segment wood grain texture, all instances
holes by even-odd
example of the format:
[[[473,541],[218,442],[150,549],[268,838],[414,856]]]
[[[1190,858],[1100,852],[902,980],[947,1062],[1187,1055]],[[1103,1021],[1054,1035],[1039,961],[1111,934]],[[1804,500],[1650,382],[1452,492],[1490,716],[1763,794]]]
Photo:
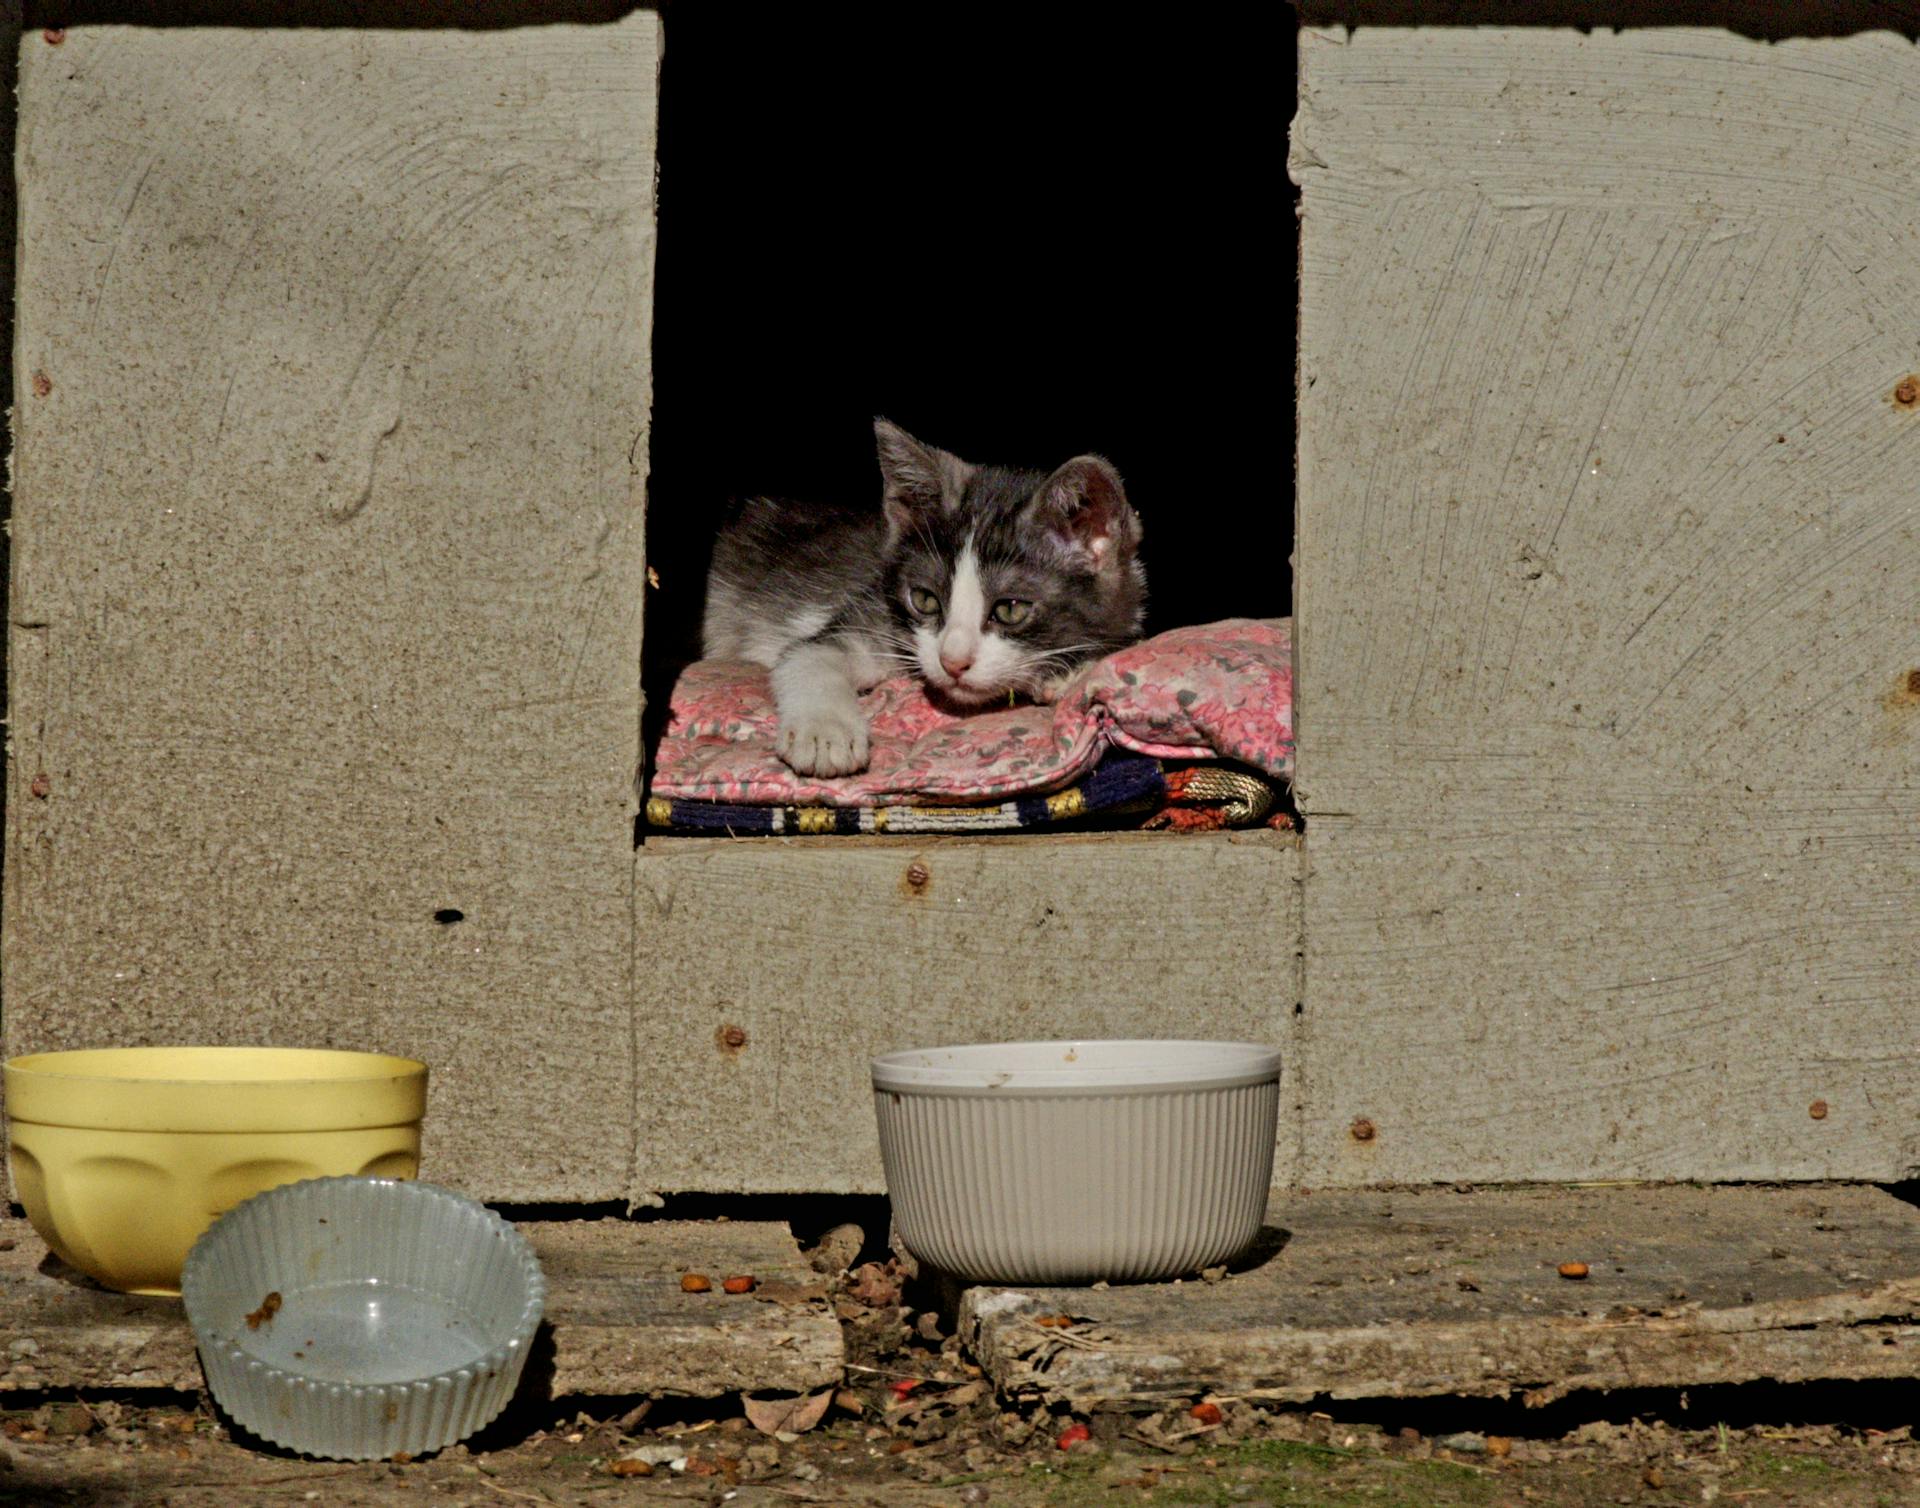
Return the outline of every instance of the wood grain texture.
[[[711,1223],[598,1220],[523,1223],[550,1286],[545,1323],[530,1353],[525,1390],[555,1398],[585,1395],[721,1397],[737,1391],[807,1391],[840,1382],[845,1359],[840,1327],[823,1302],[721,1294],[723,1275],[753,1274],[766,1295],[820,1288],[785,1226],[766,1222]],[[178,1301],[105,1292],[57,1262],[24,1220],[0,1221],[0,1337],[0,1392],[140,1388],[199,1391],[204,1382],[186,1316]],[[678,1279],[685,1269],[711,1273],[715,1289],[704,1295],[682,1293]]]
[[[867,1061],[881,1051],[918,1045],[1077,1036],[1220,1037],[1275,1042],[1285,1053],[1276,1183],[1289,1182],[1296,1149],[1292,1046],[1298,953],[1297,845],[1290,836],[1268,833],[1174,837],[1159,834],[978,840],[690,840],[650,842],[637,857],[640,1186],[656,1190],[877,1191],[882,1188]],[[744,1042],[730,1047],[725,1028],[738,1027]]]
[[[111,1293],[61,1265],[24,1219],[0,1217],[0,1392],[38,1392],[72,1388],[149,1388],[195,1392],[205,1385],[193,1338],[178,1299]]]
[[[20,66],[20,291],[4,974],[7,1050],[188,1040],[333,1045],[413,1054],[433,1067],[424,1172],[497,1198],[604,1198],[628,1189],[632,1076],[628,983],[632,782],[638,756],[638,679],[659,18],[640,12],[614,24],[484,32],[73,27],[58,49],[27,36]]]
[[[1897,101],[1920,77],[1915,45],[1890,33],[1767,42],[1706,29],[1363,28],[1305,30],[1292,170],[1303,191],[1298,793],[1309,821],[1303,1177],[1308,1183],[1585,1177],[1904,1177],[1920,1159],[1920,549],[1920,407],[1897,396],[1920,362],[1920,155]],[[1349,1135],[1357,1115],[1377,1124],[1372,1142]]]
[[[1263,1247],[1222,1282],[1136,1285],[1107,1290],[970,1288],[961,1300],[960,1333],[1003,1395],[1076,1408],[1133,1408],[1206,1393],[1298,1403],[1321,1397],[1521,1396],[1538,1405],[1577,1390],[1912,1376],[1920,1340],[1920,1213],[1875,1189],[1639,1188],[1319,1193],[1276,1201]],[[1562,1279],[1557,1269],[1570,1260],[1587,1264],[1586,1280]],[[1034,1323],[1065,1314],[1077,1321],[1070,1327]]]
[[[554,1351],[550,1395],[671,1395],[710,1398],[737,1392],[807,1392],[841,1382],[845,1359],[840,1323],[822,1300],[777,1300],[768,1294],[824,1291],[818,1275],[807,1266],[786,1226],[767,1222],[630,1222],[604,1220],[523,1225],[553,1289],[546,1312]],[[762,1285],[756,1295],[726,1295],[721,1282],[730,1275],[753,1275]],[[679,1277],[690,1270],[710,1277],[710,1293],[684,1293]]]

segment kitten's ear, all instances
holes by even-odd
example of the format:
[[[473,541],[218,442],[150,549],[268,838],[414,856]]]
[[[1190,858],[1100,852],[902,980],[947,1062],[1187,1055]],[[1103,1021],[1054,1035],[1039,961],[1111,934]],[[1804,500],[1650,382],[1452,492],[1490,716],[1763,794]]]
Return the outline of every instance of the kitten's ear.
[[[1127,500],[1121,479],[1113,464],[1094,454],[1073,458],[1058,469],[1036,493],[1032,506],[1034,515],[1069,552],[1094,569],[1102,572],[1119,570],[1133,554],[1142,534],[1138,517]]]
[[[897,534],[911,528],[919,514],[956,505],[974,468],[951,453],[926,445],[884,418],[875,418],[874,427],[879,463],[883,479],[883,504],[890,527]]]

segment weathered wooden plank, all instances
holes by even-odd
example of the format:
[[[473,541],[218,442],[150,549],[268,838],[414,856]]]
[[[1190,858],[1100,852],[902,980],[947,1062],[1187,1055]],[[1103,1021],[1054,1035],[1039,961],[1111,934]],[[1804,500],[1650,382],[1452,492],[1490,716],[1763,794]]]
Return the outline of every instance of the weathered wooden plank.
[[[530,1384],[550,1396],[627,1395],[718,1397],[737,1391],[807,1391],[841,1381],[845,1356],[838,1322],[821,1303],[773,1296],[819,1286],[785,1226],[767,1223],[631,1222],[603,1220],[523,1224],[549,1282],[547,1324],[535,1346]],[[0,1390],[143,1388],[198,1390],[204,1385],[190,1330],[179,1301],[111,1294],[59,1266],[24,1221],[0,1219],[0,1238],[13,1243],[0,1252]],[[760,1297],[724,1295],[721,1278],[746,1273],[761,1279]],[[714,1280],[711,1294],[682,1293],[682,1270],[704,1271]]]
[[[1111,1289],[969,1290],[962,1299],[961,1334],[1003,1392],[1086,1408],[1130,1408],[1208,1392],[1289,1402],[1339,1398],[1522,1394],[1539,1404],[1576,1390],[1913,1375],[1920,1339],[1920,1213],[1876,1190],[1848,1187],[1706,1189],[1669,1187],[1312,1194],[1277,1201],[1264,1248],[1218,1285],[1194,1281]],[[1558,1275],[1562,1262],[1585,1262],[1590,1276],[1577,1282]],[[1070,1328],[1034,1323],[1064,1314],[1076,1319]]]
[[[632,780],[638,757],[638,678],[659,16],[639,11],[613,24],[504,31],[71,27],[57,48],[31,33],[22,44],[18,159],[21,217],[4,958],[7,1050],[189,1040],[365,1047],[420,1056],[433,1067],[424,1172],[495,1198],[605,1198],[628,1190],[633,1089],[628,984]]]
[[[0,1391],[36,1391],[67,1388],[149,1388],[190,1392],[205,1385],[191,1333],[178,1300],[111,1293],[59,1264],[25,1220],[0,1216]]]
[[[1297,846],[1292,836],[1266,833],[1172,837],[1160,834],[970,840],[686,840],[649,843],[637,857],[640,1187],[656,1189],[876,1191],[882,1187],[866,1062],[876,1052],[920,1044],[1083,1035],[1252,1038],[1291,1048],[1298,955]],[[1285,1078],[1276,1182],[1288,1182],[1295,1152],[1293,1079]]]
[[[1869,125],[1915,76],[1914,45],[1890,32],[1767,42],[1711,29],[1362,28],[1302,32],[1303,87],[1292,160],[1304,197],[1300,436],[1299,795],[1307,820],[1304,1182],[1579,1177],[1902,1177],[1920,1164],[1920,886],[1920,525],[1910,482],[1920,464],[1920,403],[1907,401],[1919,312],[1920,162]],[[1366,1144],[1348,1134],[1357,1115],[1380,1129]]]
[[[555,1347],[551,1394],[723,1396],[736,1391],[809,1391],[842,1381],[845,1361],[840,1326],[823,1301],[777,1295],[824,1290],[818,1275],[807,1266],[786,1226],[764,1222],[608,1222],[538,1222],[524,1226],[553,1289],[547,1312]],[[721,1282],[729,1275],[752,1275],[761,1285],[754,1295],[726,1295]],[[688,1271],[708,1275],[713,1288],[706,1294],[686,1294],[679,1282]]]

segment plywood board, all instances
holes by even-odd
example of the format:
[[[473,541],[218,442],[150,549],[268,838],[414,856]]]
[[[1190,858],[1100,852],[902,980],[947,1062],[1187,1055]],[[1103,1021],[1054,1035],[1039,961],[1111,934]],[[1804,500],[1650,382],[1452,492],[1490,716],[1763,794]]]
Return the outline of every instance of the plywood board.
[[[827,1308],[824,1280],[808,1267],[786,1226],[766,1221],[699,1222],[599,1220],[524,1224],[553,1289],[546,1314],[553,1336],[551,1395],[671,1395],[710,1398],[737,1392],[806,1392],[840,1383],[845,1361],[840,1322]],[[724,1294],[724,1278],[745,1275],[758,1280],[752,1295]],[[703,1294],[683,1292],[681,1277],[690,1271],[709,1277],[711,1289]]]
[[[1291,167],[1303,195],[1298,648],[1299,796],[1308,820],[1302,1177],[1308,1183],[1581,1177],[1902,1177],[1920,1163],[1920,518],[1911,481],[1920,471],[1920,165],[1885,108],[1916,83],[1915,45],[1892,32],[1769,41],[1706,28],[1362,27],[1304,29]]]
[[[649,371],[659,16],[641,11],[609,24],[470,31],[74,26],[55,47],[33,32],[22,41],[18,154],[21,197],[4,960],[6,1050],[185,1041],[330,1045],[416,1054],[432,1066],[425,1173],[499,1198],[606,1198],[628,1190],[633,1073],[627,974]]]
[[[839,1382],[845,1361],[838,1320],[806,1294],[823,1290],[784,1225],[762,1222],[638,1222],[591,1220],[521,1224],[550,1284],[545,1323],[530,1354],[523,1392],[554,1398],[580,1395],[721,1397],[739,1391],[807,1391]],[[146,1388],[197,1391],[204,1385],[190,1329],[179,1301],[103,1291],[53,1259],[25,1221],[0,1220],[0,1391]],[[720,1280],[735,1273],[755,1276],[761,1284],[755,1295],[723,1295]],[[679,1277],[687,1269],[711,1274],[712,1292],[683,1293]]]
[[[1092,1289],[969,1289],[962,1299],[960,1332],[1004,1395],[1079,1408],[1134,1409],[1207,1393],[1297,1404],[1320,1398],[1519,1395],[1538,1405],[1575,1391],[1912,1376],[1920,1338],[1920,1212],[1876,1190],[1846,1187],[1712,1189],[1676,1187],[1314,1193],[1276,1201],[1262,1242],[1223,1279]],[[1561,1264],[1584,1263],[1585,1278],[1561,1277]]]
[[[637,859],[640,1186],[657,1190],[878,1191],[882,1186],[866,1061],[878,1052],[917,1045],[1080,1036],[1245,1038],[1279,1044],[1291,1075],[1298,940],[1297,844],[1289,834],[1178,836],[1148,834],[984,840],[683,840],[648,843]],[[1291,1180],[1297,1110],[1291,1077],[1284,1078],[1277,1182]]]

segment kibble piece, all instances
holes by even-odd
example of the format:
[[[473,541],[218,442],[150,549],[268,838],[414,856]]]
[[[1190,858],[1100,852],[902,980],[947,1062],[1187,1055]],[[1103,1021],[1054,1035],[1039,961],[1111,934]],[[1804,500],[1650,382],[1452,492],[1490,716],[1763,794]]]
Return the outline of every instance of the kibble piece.
[[[1570,1261],[1559,1264],[1558,1273],[1562,1278],[1572,1280],[1584,1280],[1589,1274],[1588,1264],[1576,1261]]]
[[[712,1287],[711,1281],[705,1274],[689,1272],[682,1275],[680,1285],[683,1292],[690,1293],[708,1293]]]
[[[731,1295],[738,1295],[751,1293],[757,1285],[757,1279],[751,1275],[732,1275],[725,1278],[722,1285],[724,1292]]]

